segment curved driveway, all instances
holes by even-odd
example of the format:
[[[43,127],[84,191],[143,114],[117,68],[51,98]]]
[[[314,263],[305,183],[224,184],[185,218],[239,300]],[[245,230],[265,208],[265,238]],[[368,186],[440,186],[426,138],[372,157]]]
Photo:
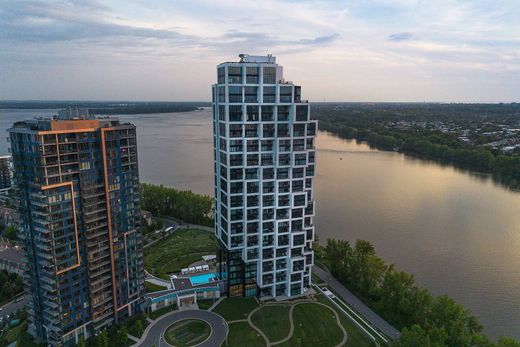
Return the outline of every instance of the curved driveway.
[[[185,311],[176,311],[158,318],[152,325],[147,328],[143,335],[147,338],[142,339],[138,346],[143,347],[152,347],[150,346],[162,347],[171,346],[165,342],[163,337],[165,330],[172,324],[178,321],[186,319],[199,319],[204,321],[210,325],[212,330],[209,338],[205,341],[196,347],[211,347],[220,346],[224,341],[228,333],[228,328],[227,324],[223,318],[215,313],[203,310],[187,310]]]

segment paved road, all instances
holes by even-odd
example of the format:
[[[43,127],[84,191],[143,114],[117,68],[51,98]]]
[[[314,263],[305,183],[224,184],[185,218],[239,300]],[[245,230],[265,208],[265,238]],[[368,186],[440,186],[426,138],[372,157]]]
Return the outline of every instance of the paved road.
[[[168,217],[164,217],[163,220],[166,227],[175,225],[176,224],[181,228],[187,228],[198,229],[210,232],[214,232],[214,227],[209,227],[200,225],[185,223],[187,222],[179,222],[173,219]]]
[[[313,268],[313,272],[324,282],[329,286],[345,301],[356,311],[375,327],[393,340],[398,338],[400,334],[398,330],[391,325],[378,315],[362,302],[344,286],[329,273],[315,265]]]
[[[2,308],[0,312],[0,317],[4,317],[11,314],[16,312],[17,310],[22,308],[26,305],[27,301],[27,297],[24,297],[24,299],[18,302],[12,301],[9,303],[5,304]]]
[[[169,346],[163,338],[164,331],[172,324],[183,319],[200,319],[208,323],[211,327],[212,331],[210,337],[204,342],[196,346],[199,347],[218,347],[223,343],[228,333],[228,328],[224,319],[220,316],[212,312],[201,310],[187,310],[185,311],[176,311],[163,316],[154,322],[152,326],[148,327],[145,331],[146,336],[138,346],[143,347],[150,347],[155,345],[157,347],[164,347]]]

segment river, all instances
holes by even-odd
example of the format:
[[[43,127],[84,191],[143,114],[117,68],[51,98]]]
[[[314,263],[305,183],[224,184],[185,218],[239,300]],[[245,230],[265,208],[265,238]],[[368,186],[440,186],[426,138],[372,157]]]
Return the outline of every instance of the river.
[[[373,150],[367,145],[340,139],[327,133],[319,132],[317,142],[317,175],[315,181],[316,213],[315,224],[318,237],[323,242],[329,237],[349,240],[366,239],[375,245],[377,253],[389,263],[395,263],[397,268],[415,274],[418,285],[427,287],[435,294],[448,294],[479,317],[489,337],[508,336],[520,338],[520,215],[518,210],[520,195],[496,184],[487,176],[464,172],[449,166],[411,158],[398,153]],[[135,123],[138,128],[139,162],[141,181],[187,189],[209,195],[213,194],[213,164],[211,115],[209,110],[185,113],[134,115],[124,115],[119,118]],[[51,115],[55,110],[0,110],[0,132],[16,121],[39,115]],[[0,140],[0,155],[6,153],[8,143]]]

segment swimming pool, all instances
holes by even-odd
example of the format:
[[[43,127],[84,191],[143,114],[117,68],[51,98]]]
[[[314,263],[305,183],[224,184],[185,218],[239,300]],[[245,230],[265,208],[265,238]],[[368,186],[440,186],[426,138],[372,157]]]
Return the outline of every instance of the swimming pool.
[[[214,277],[216,277],[217,276],[213,273],[207,273],[205,274],[197,275],[189,277],[191,282],[193,286],[197,285],[209,283],[214,281]]]

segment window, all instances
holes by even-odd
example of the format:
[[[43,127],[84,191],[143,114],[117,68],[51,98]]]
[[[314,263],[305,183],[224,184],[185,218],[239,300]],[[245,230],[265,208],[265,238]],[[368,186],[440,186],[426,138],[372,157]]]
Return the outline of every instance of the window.
[[[258,140],[247,140],[247,152],[258,152],[259,148]]]
[[[257,103],[258,101],[258,87],[254,86],[246,86],[245,89],[245,102],[248,103]]]
[[[245,127],[245,137],[258,137],[258,125],[256,124],[246,124]]]
[[[266,84],[275,84],[276,82],[276,68],[274,67],[269,67],[265,66],[267,67],[263,67],[263,83]]]
[[[272,168],[264,168],[262,172],[262,178],[265,180],[274,179],[274,169]],[[263,158],[262,159],[263,161]]]
[[[288,103],[292,102],[292,87],[290,86],[281,86],[280,89],[280,97],[279,99],[280,103]]]
[[[280,152],[284,152],[291,151],[291,140],[279,140],[279,150]]]
[[[308,106],[306,105],[297,105],[296,108],[296,121],[307,121],[308,119]]]
[[[226,115],[225,106],[223,105],[219,105],[218,108],[219,120],[224,121],[226,120]]]
[[[246,168],[245,171],[246,179],[258,179],[258,169],[254,168]]]
[[[232,103],[241,103],[243,102],[242,95],[242,89],[244,89],[240,86],[230,86],[229,89],[229,102]]]
[[[295,195],[294,198],[294,206],[305,206],[305,195]]]
[[[231,155],[230,156],[230,166],[242,166],[243,164],[243,158],[242,154],[233,154]]]
[[[294,124],[293,127],[293,136],[296,137],[301,137],[305,136],[305,124]]]
[[[222,102],[226,102],[226,99],[225,86],[219,86],[218,89],[218,101],[222,103]]]
[[[264,166],[268,166],[273,165],[273,155],[270,153],[262,153],[261,156],[261,165]]]
[[[301,102],[301,87],[299,86],[295,86],[294,88],[295,98],[295,102]]]
[[[247,166],[257,166],[259,163],[258,154],[248,154],[247,157]],[[253,178],[252,176],[251,178]]]
[[[259,119],[259,106],[248,106],[246,107],[247,113],[246,111],[247,117],[247,121],[258,121]]]
[[[230,137],[242,137],[242,125],[240,124],[230,124],[229,127]]]
[[[232,182],[230,185],[230,193],[233,194],[239,194],[243,192],[243,183],[241,182]],[[240,169],[240,173],[242,172]]]
[[[273,124],[263,124],[263,128],[262,135],[264,138],[268,138],[276,136],[275,135],[275,129]]]
[[[312,136],[316,135],[316,123],[312,122],[314,123],[309,123],[307,126],[307,136]]]
[[[225,82],[225,67],[219,67],[218,70],[218,84],[224,84]]]
[[[278,169],[277,170],[277,179],[288,179],[289,177],[289,169],[285,168],[286,169],[280,168]],[[284,184],[287,182],[283,182]],[[287,164],[282,164],[285,165]]]
[[[312,138],[308,138],[307,137],[306,142],[307,149],[314,149],[314,139]]]
[[[246,83],[249,84],[258,84],[259,82],[259,67],[255,66],[247,66],[246,69]]]
[[[290,111],[289,106],[278,106],[277,115],[277,120],[280,121],[288,121],[289,119],[289,113]]]
[[[287,124],[278,124],[277,135],[279,137],[289,137],[290,135],[289,125]]]
[[[293,140],[293,150],[296,151],[304,151],[305,149],[305,140],[303,139],[297,139]]]
[[[297,153],[299,154],[295,154],[294,163],[294,165],[299,166],[305,165],[307,164],[306,159],[307,155],[304,153]]]
[[[264,121],[273,121],[274,119],[274,107],[272,106],[262,106],[261,109],[261,120]],[[265,98],[264,101],[265,103]]]
[[[272,182],[263,182],[263,193],[273,193],[274,191],[274,183]]]
[[[242,152],[243,146],[242,140],[231,140],[230,143],[230,152]]]
[[[229,108],[229,120],[233,122],[237,122],[242,121],[242,106],[238,105],[230,105]]]
[[[243,207],[243,197],[240,195],[236,196],[232,196],[230,199],[230,207],[233,208],[239,207]]]
[[[231,84],[241,84],[242,82],[242,67],[240,66],[228,66],[228,83]]]
[[[273,140],[262,140],[261,143],[261,151],[273,151],[274,144]]]
[[[266,103],[275,103],[276,99],[276,87],[274,86],[264,86],[263,89],[263,102]]]
[[[287,166],[291,164],[291,158],[290,153],[283,153],[278,155],[278,165],[281,166]]]

